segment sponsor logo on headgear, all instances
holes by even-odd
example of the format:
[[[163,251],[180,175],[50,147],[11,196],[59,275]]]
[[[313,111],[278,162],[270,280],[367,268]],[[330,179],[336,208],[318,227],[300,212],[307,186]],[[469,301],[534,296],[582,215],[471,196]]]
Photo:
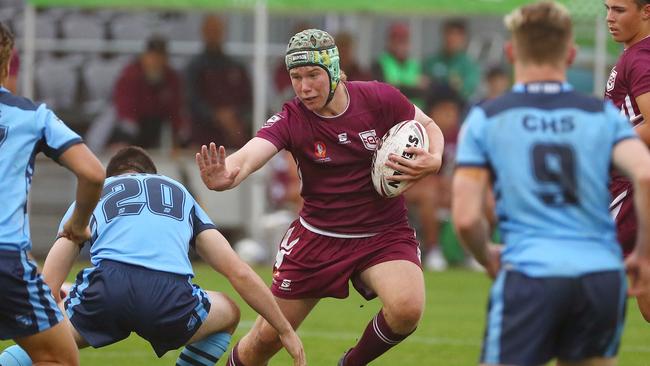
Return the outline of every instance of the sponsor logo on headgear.
[[[304,62],[308,61],[309,57],[308,56],[308,52],[306,51],[302,51],[304,52],[300,52],[290,55],[291,61],[291,63],[300,62]]]

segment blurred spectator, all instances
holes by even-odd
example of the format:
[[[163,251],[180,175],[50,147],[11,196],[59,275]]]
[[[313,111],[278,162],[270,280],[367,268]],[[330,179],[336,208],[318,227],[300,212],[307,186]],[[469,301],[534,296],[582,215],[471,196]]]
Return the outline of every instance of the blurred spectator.
[[[464,107],[462,99],[456,92],[448,87],[441,87],[436,89],[428,101],[425,111],[436,123],[440,128],[445,138],[445,147],[443,157],[443,165],[438,175],[433,175],[422,179],[406,192],[405,196],[408,205],[416,207],[418,235],[423,245],[423,265],[427,270],[441,271],[447,268],[447,263],[443,255],[440,245],[440,231],[441,223],[448,214],[450,203],[451,178],[454,166],[457,137]]]
[[[348,81],[366,81],[373,80],[373,77],[371,73],[360,66],[357,62],[355,51],[355,42],[351,33],[346,32],[342,32],[336,35],[335,40],[339,52],[340,62],[340,68],[345,74]]]
[[[426,59],[423,68],[423,72],[435,82],[446,83],[455,89],[462,96],[464,100],[468,100],[474,93],[480,81],[480,69],[476,61],[471,59],[466,53],[467,33],[465,21],[460,19],[453,19],[445,22],[442,27],[443,43],[442,49],[436,54]]]
[[[186,139],[185,124],[182,112],[182,100],[183,102],[181,79],[177,72],[168,65],[167,40],[159,36],[155,35],[147,40],[145,51],[131,63],[127,64],[118,78],[113,94],[117,124],[111,143],[125,143],[138,145],[144,148],[159,148],[161,144],[161,133],[163,124],[170,123],[173,129],[174,142],[177,146]]]
[[[481,102],[493,99],[500,96],[510,89],[511,85],[511,80],[510,76],[503,67],[499,66],[494,66],[489,68],[485,75],[485,94]]]
[[[416,60],[409,57],[410,45],[410,34],[409,29],[405,24],[399,23],[393,23],[388,30],[387,47],[386,51],[381,54],[372,68],[372,73],[375,79],[386,82],[396,87],[415,104],[419,107],[423,109],[424,99],[424,95],[428,82],[422,75],[420,63]]]
[[[18,51],[14,47],[12,54],[9,66],[9,73],[4,85],[12,94],[16,94],[18,85],[18,75],[20,66],[20,62],[19,55]]]
[[[192,142],[200,145],[212,142],[233,149],[241,147],[251,136],[251,118],[250,111],[252,104],[252,93],[250,79],[245,68],[230,56],[224,53],[223,46],[225,35],[225,24],[222,19],[214,15],[208,15],[203,18],[202,33],[205,50],[190,61],[187,72],[188,84],[188,94],[192,125]]]

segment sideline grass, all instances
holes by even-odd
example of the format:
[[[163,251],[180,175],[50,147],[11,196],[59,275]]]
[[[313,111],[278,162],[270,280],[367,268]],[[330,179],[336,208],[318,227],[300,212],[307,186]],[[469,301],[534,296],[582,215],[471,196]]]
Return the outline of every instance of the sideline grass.
[[[422,322],[416,332],[403,343],[372,364],[382,366],[396,365],[405,366],[457,366],[476,365],[480,349],[480,343],[483,331],[487,293],[490,283],[484,274],[457,270],[441,273],[426,272],[427,306]],[[351,289],[351,296],[344,300],[324,299],[300,328],[300,334],[306,348],[309,366],[335,365],[342,353],[354,344],[370,319],[379,310],[379,303],[375,301],[367,302]],[[100,349],[85,349],[80,352],[81,364],[97,366],[119,365],[124,366],[173,365],[179,351],[170,352],[161,359],[157,359],[148,343],[133,335],[127,339],[117,344]],[[635,302],[629,302],[627,321],[618,364],[628,366],[650,366],[650,325],[645,323],[639,314]],[[250,327],[256,316],[224,279],[205,265],[197,263],[195,267],[197,284],[207,289],[222,291],[232,296],[242,309],[242,322],[234,338],[236,342]],[[287,354],[283,351],[270,362],[270,366],[291,365]],[[270,269],[260,267],[258,271],[268,283],[270,279]],[[0,350],[13,343],[0,341]],[[81,264],[76,267],[74,274],[81,268]],[[217,365],[226,364],[221,359]]]

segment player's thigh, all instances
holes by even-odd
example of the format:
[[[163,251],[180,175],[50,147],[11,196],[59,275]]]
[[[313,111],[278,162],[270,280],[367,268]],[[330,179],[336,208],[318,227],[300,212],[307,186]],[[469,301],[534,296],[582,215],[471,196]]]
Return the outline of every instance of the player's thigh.
[[[425,298],[425,290],[423,273],[420,267],[411,261],[405,260],[393,260],[376,264],[366,269],[359,275],[364,284],[377,294],[385,308],[395,308],[404,310],[411,309],[411,311],[421,312],[424,308]]]
[[[206,291],[210,300],[210,310],[207,316],[195,334],[190,339],[187,343],[189,344],[200,340],[211,334],[218,332],[224,332],[233,333],[240,320],[240,312],[238,306],[225,294],[213,291]]]
[[[16,343],[22,347],[27,352],[34,363],[45,362],[57,362],[63,365],[79,365],[78,354],[78,350],[68,325],[69,322],[67,318],[56,325],[42,332],[33,335],[14,339]]]
[[[616,358],[592,358],[578,362],[573,362],[558,360],[557,366],[612,366],[616,365]]]

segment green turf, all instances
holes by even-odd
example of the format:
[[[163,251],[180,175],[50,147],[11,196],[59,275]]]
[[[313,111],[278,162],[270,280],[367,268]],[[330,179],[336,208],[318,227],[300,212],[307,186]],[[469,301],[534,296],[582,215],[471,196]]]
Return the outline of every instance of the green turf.
[[[403,366],[418,365],[445,366],[476,365],[484,323],[486,297],[490,282],[483,274],[453,270],[443,273],[426,273],[427,305],[423,319],[417,331],[405,341],[373,364],[379,366],[398,365]],[[335,365],[341,354],[353,345],[371,317],[377,312],[379,305],[377,301],[367,302],[354,293],[346,300],[327,299],[322,301],[304,323],[299,332],[305,344],[309,366]],[[81,364],[94,366],[115,365],[125,366],[130,365],[173,365],[179,351],[171,352],[158,360],[149,345],[133,335],[125,341],[100,349],[85,349],[80,352]],[[620,356],[619,364],[627,366],[650,366],[650,326],[643,321],[632,301],[628,308],[628,316]],[[216,289],[232,295],[242,308],[242,322],[234,338],[239,339],[250,326],[255,317],[253,312],[234,292],[224,279],[204,265],[196,265],[196,283],[207,289]],[[270,366],[290,365],[288,355],[283,351],[270,362]],[[260,272],[268,282],[270,271],[263,267]],[[12,342],[0,342],[0,349],[5,347]],[[218,364],[223,365],[222,359]]]

